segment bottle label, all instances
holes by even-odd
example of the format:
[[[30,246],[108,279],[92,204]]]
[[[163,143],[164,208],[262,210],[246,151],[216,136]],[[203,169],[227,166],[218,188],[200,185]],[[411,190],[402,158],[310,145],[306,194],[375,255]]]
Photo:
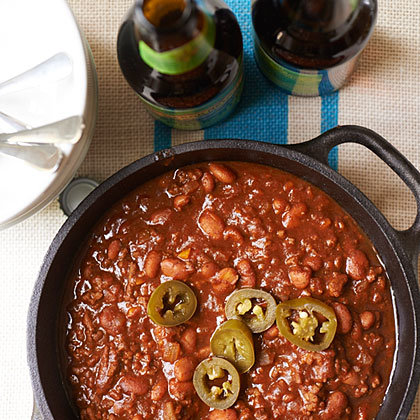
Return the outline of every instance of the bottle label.
[[[331,93],[341,87],[350,76],[353,71],[357,61],[358,55],[344,63],[328,69],[318,70],[313,70],[301,69],[294,67],[288,63],[275,61],[264,49],[258,37],[254,31],[254,47],[255,59],[263,74],[270,80],[277,85],[284,91],[289,94],[304,96],[316,96]]]
[[[176,128],[187,130],[199,130],[215,124],[224,119],[231,113],[239,101],[242,92],[243,82],[242,57],[239,60],[239,70],[234,80],[223,90],[213,98],[205,103],[197,107],[182,109],[176,109],[157,105],[151,103],[141,96],[140,97],[153,117],[159,120],[169,126]]]
[[[194,69],[204,62],[210,53],[214,46],[215,40],[215,25],[213,19],[207,14],[203,12],[204,18],[203,28],[199,35],[187,43],[179,47],[167,51],[159,52],[155,51],[143,41],[139,41],[139,49],[140,55],[144,62],[150,67],[164,74],[171,75],[177,75],[185,73]]]

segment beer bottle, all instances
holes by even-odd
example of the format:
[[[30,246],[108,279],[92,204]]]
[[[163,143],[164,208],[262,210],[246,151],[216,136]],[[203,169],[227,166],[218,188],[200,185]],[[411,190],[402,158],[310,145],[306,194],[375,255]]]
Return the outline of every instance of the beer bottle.
[[[255,59],[261,70],[267,77],[287,93],[304,96],[313,96],[327,94],[339,89],[349,78],[354,69],[359,55],[370,38],[376,20],[377,10],[377,0],[255,0],[252,5],[252,17],[254,36]]]
[[[243,52],[242,35],[236,18],[230,9],[221,0],[137,0],[129,12],[119,31],[117,45],[118,58],[121,69],[130,86],[136,91],[148,110],[155,118],[172,127],[183,129],[201,129],[214,124],[227,117],[239,101],[243,83],[242,58]]]

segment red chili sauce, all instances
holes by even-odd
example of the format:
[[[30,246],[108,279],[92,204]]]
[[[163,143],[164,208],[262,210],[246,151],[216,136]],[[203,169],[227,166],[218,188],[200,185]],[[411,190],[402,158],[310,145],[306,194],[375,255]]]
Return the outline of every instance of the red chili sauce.
[[[92,233],[71,282],[71,298],[66,308],[66,369],[72,395],[82,420],[135,420],[158,419],[261,420],[274,419],[292,420],[374,419],[383,400],[392,368],[395,343],[394,317],[389,282],[372,245],[353,220],[334,200],[308,182],[274,168],[242,162],[198,164],[173,171],[142,185],[110,209]],[[210,409],[197,395],[192,380],[195,366],[210,355],[210,338],[216,327],[226,320],[224,307],[226,297],[236,289],[251,287],[269,292],[278,303],[301,297],[313,297],[334,308],[338,323],[337,334],[328,349],[318,352],[304,350],[284,338],[275,324],[265,332],[253,335],[256,362],[248,372],[240,375],[241,385],[239,396],[234,406],[224,410]],[[153,291],[163,282],[174,279],[184,281],[195,293],[198,303],[194,316],[182,325],[171,327],[158,326],[147,316],[147,303]]]

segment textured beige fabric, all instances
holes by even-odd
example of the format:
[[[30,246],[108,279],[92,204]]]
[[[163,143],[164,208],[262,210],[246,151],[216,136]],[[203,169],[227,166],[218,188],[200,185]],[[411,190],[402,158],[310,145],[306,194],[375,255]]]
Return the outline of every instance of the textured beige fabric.
[[[374,129],[394,144],[416,167],[420,169],[420,144],[418,138],[420,131],[420,81],[418,77],[420,66],[420,3],[416,0],[381,0],[377,31],[362,58],[358,69],[351,81],[340,93],[339,124],[359,124]],[[135,94],[128,86],[120,73],[116,56],[116,34],[123,15],[131,4],[131,0],[68,0],[90,44],[97,67],[99,86],[99,113],[95,136],[87,156],[78,173],[101,181],[130,162],[153,151],[154,126],[151,117],[147,115]],[[0,277],[3,286],[0,295],[0,358],[2,362],[0,369],[0,419],[21,420],[29,417],[32,406],[32,397],[26,364],[25,343],[26,312],[33,284],[43,257],[53,237],[65,219],[55,200],[43,211],[17,226],[0,233]],[[369,152],[358,146],[347,145],[339,149],[339,170],[369,196],[397,228],[408,228],[415,215],[415,204],[407,189],[389,169]],[[298,142],[318,135],[320,129],[319,98],[306,99],[289,97],[289,142]],[[172,144],[203,139],[203,132],[185,133],[173,130]],[[418,396],[408,420],[420,420],[420,397]],[[248,9],[250,1],[244,0],[244,8]]]

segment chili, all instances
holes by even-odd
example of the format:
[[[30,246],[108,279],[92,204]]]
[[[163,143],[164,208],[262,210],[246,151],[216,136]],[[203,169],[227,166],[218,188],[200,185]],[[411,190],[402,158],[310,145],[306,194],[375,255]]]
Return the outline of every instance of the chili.
[[[383,400],[392,368],[395,348],[394,312],[387,274],[373,246],[352,218],[331,198],[308,182],[275,168],[242,162],[212,162],[197,164],[171,171],[138,187],[107,211],[90,234],[72,270],[64,308],[65,343],[63,353],[64,376],[81,420],[235,420],[254,419],[373,420]],[[212,376],[211,367],[218,356],[227,368]],[[334,335],[334,314],[337,325]]]

